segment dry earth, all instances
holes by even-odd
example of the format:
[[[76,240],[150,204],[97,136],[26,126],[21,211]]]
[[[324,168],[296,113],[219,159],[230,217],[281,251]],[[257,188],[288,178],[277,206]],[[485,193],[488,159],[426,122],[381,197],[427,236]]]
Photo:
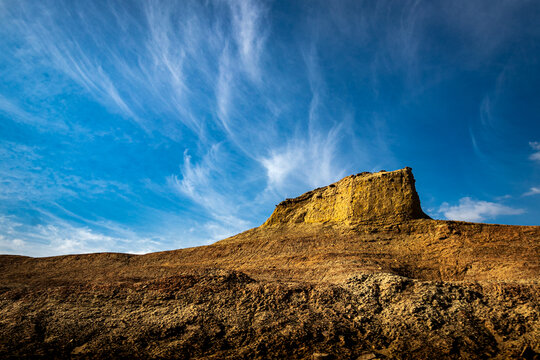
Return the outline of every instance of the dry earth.
[[[0,358],[40,358],[268,359],[540,359],[540,227],[494,225],[432,220],[422,213],[411,170],[406,168],[395,172],[361,173],[279,204],[271,217],[262,226],[208,246],[142,255],[108,253],[37,258],[17,256],[0,256]]]

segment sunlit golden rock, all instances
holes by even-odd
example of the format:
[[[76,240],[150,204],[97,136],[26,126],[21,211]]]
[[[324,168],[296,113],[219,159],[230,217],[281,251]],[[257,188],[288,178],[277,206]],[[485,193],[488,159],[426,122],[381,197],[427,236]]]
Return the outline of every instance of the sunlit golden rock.
[[[421,210],[419,197],[415,188],[415,181],[410,167],[390,172],[383,171],[376,173],[364,173],[348,176],[333,184],[310,191],[294,199],[288,199],[277,205],[273,213],[263,226],[275,226],[281,224],[304,223],[324,223],[328,222],[343,223],[393,223],[416,219],[430,218]]]

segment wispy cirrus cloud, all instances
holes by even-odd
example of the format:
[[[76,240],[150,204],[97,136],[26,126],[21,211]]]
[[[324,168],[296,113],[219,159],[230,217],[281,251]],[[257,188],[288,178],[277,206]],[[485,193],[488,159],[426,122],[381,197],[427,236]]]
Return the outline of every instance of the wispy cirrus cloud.
[[[82,10],[76,11],[69,17],[73,22],[68,21],[66,15],[58,13],[59,8],[48,7],[46,3],[42,3],[36,7],[30,7],[24,3],[20,3],[20,7],[16,9],[17,15],[16,20],[11,23],[25,39],[27,47],[23,53],[28,60],[27,53],[32,53],[35,63],[26,66],[42,65],[41,61],[45,61],[59,71],[63,73],[83,87],[90,94],[106,104],[111,105],[126,116],[134,118],[135,114],[122,95],[106,69],[106,64],[94,55],[89,53],[84,43],[90,43],[86,33],[85,37],[77,38],[75,34],[81,33],[70,33],[70,28],[79,21],[85,23],[81,17]],[[109,47],[103,47],[103,55],[108,55]]]
[[[529,142],[530,147],[532,148],[534,152],[529,156],[530,161],[531,160],[540,162],[540,143],[538,142]]]
[[[234,137],[233,129],[231,127],[230,111],[233,106],[233,100],[232,95],[235,78],[235,73],[231,63],[232,61],[229,48],[227,45],[223,50],[219,62],[219,73],[215,88],[216,100],[216,109],[217,115],[222,127],[227,134]]]
[[[335,115],[330,115],[324,104],[328,96],[326,83],[320,66],[317,45],[314,39],[307,48],[303,48],[301,52],[305,67],[306,79],[309,85],[311,94],[304,118],[303,125],[290,129],[290,133],[279,142],[274,141],[269,149],[258,157],[258,161],[265,171],[267,179],[267,186],[266,191],[277,193],[281,195],[291,194],[302,189],[307,190],[311,188],[328,184],[337,180],[345,174],[346,168],[338,159],[338,155],[343,142],[347,135],[344,129],[345,119],[341,119]]]
[[[61,254],[71,254],[97,252],[116,252],[121,251],[131,253],[146,253],[159,249],[159,242],[155,239],[141,237],[133,233],[122,233],[123,236],[103,234],[86,226],[77,226],[59,218],[50,219],[50,223],[38,224],[26,224],[18,221],[15,217],[2,215],[0,219],[0,254],[23,254],[31,256],[51,256]]]
[[[299,137],[293,139],[282,148],[272,149],[266,157],[262,157],[260,161],[266,172],[268,180],[268,185],[270,190],[275,190],[282,193],[293,186],[303,185],[306,189],[321,186],[337,180],[344,175],[344,167],[340,165],[337,156],[337,147],[339,143],[341,134],[341,128],[339,125],[331,129],[328,134],[320,133],[314,133],[306,139]]]
[[[527,196],[538,195],[540,194],[540,187],[531,187],[530,190],[524,193],[523,196]]]
[[[188,154],[187,149],[184,153],[184,159],[181,171],[181,178],[174,176],[169,177],[170,184],[179,192],[211,212],[215,214],[225,214],[229,212],[226,208],[227,206],[224,196],[217,192],[212,184],[212,178],[218,175],[220,168],[216,166],[216,161],[219,156],[219,145],[214,145],[199,164],[193,164],[192,157]]]
[[[46,1],[39,4],[21,3],[8,7],[12,20],[6,17],[6,23],[24,42],[24,49],[14,54],[27,68],[52,68],[78,84],[87,94],[113,111],[140,124],[146,131],[160,131],[164,136],[175,137],[181,136],[175,126],[182,125],[202,139],[205,133],[207,114],[200,113],[201,107],[211,108],[212,100],[205,95],[218,78],[218,69],[215,63],[203,59],[218,58],[223,48],[223,40],[232,29],[227,29],[221,15],[212,19],[211,12],[225,12],[222,7],[210,4],[206,6],[193,1],[174,3],[160,1],[146,2],[140,7],[114,2],[106,4],[104,10],[91,3],[73,3],[66,7],[54,6]],[[231,25],[235,30],[245,64],[255,73],[262,40],[254,33],[257,20],[252,18],[256,12],[251,11],[252,7],[231,5],[237,18]],[[135,40],[133,34],[137,34],[140,38]]]
[[[0,93],[0,113],[17,122],[29,125],[37,128],[41,130],[60,132],[67,130],[67,126],[61,119],[57,118],[51,119],[42,117],[31,113],[27,111],[13,99],[10,99]]]
[[[230,179],[230,175],[220,166],[220,162],[226,162],[220,144],[215,144],[199,163],[194,163],[191,157],[186,150],[180,176],[172,175],[168,178],[168,186],[179,195],[190,200],[199,208],[204,210],[206,219],[204,226],[214,234],[218,233],[231,235],[248,227],[251,223],[245,219],[246,214],[239,214],[242,202],[240,189],[241,182],[234,183]]]
[[[445,202],[439,207],[439,212],[443,214],[446,219],[476,222],[485,221],[483,220],[495,218],[502,215],[518,215],[524,213],[526,210],[514,208],[498,203],[473,199],[469,197],[464,197],[459,200],[459,204],[453,206]]]
[[[249,0],[237,1],[229,0],[227,3],[231,12],[232,28],[232,33],[238,53],[243,65],[243,70],[249,75],[252,80],[260,81],[260,74],[259,63],[263,54],[263,49],[267,36],[267,32],[264,26],[264,21],[266,10],[261,2]]]
[[[230,30],[221,37],[222,45],[219,52],[217,66],[218,71],[214,89],[215,99],[215,113],[221,127],[230,141],[248,156],[252,157],[253,147],[249,145],[256,137],[260,138],[260,134],[264,134],[266,125],[262,119],[258,121],[250,117],[251,107],[258,105],[264,108],[269,84],[261,80],[269,76],[268,70],[261,67],[266,53],[265,45],[270,30],[269,23],[266,19],[267,11],[263,3],[249,0],[242,1],[226,1],[229,16]],[[258,94],[262,98],[251,105],[249,99],[253,99],[253,94]]]
[[[55,171],[50,167],[46,157],[45,149],[35,146],[29,146],[13,142],[0,141],[0,199],[14,201],[19,200],[29,201],[44,200],[53,200],[64,197],[80,199],[80,194],[84,194],[84,197],[90,197],[107,193],[119,195],[129,193],[130,189],[128,185],[112,180],[97,179],[76,174],[67,174]]]

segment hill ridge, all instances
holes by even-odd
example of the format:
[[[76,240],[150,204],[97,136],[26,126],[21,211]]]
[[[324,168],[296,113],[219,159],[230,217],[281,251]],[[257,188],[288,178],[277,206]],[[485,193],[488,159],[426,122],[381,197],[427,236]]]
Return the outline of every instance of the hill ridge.
[[[280,203],[266,224],[209,245],[141,255],[109,253],[33,258],[17,256],[0,256],[0,358],[66,358],[241,359],[427,359],[537,359],[540,354],[540,227],[484,224],[429,219],[422,211],[410,167],[392,172],[361,173]]]

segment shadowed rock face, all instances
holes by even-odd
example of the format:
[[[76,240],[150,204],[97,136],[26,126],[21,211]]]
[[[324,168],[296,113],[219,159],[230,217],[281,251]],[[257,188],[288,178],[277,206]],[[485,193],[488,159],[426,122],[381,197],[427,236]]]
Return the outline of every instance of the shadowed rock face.
[[[331,185],[313,190],[293,199],[288,199],[277,205],[273,213],[263,226],[273,226],[281,224],[311,223],[398,223],[409,220],[430,218],[421,209],[419,197],[415,188],[415,181],[410,167],[390,172],[383,171],[376,173],[362,173],[346,177]]]

